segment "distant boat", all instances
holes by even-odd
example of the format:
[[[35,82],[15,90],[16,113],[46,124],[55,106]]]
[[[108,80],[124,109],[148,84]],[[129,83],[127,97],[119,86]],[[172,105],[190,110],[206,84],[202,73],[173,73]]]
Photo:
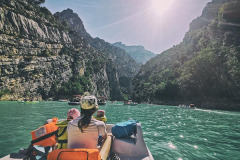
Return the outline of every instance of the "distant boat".
[[[184,105],[186,104],[180,104],[179,107],[184,108],[192,109],[196,108],[194,104]]]
[[[128,105],[135,106],[139,104],[135,102],[134,102],[131,100],[126,100],[128,101],[124,101],[124,105]]]
[[[65,99],[62,99],[58,100],[58,102],[68,102],[70,101]]]
[[[97,97],[98,103],[98,105],[106,105],[107,102],[106,101],[107,98],[104,96],[99,96],[101,97]]]
[[[18,103],[25,103],[25,101],[21,100],[23,101],[18,101]]]
[[[180,104],[179,107],[182,108],[189,108],[189,106],[188,105]]]
[[[80,105],[80,103],[82,95],[73,95],[73,97],[70,101],[69,103],[68,101],[68,105]]]

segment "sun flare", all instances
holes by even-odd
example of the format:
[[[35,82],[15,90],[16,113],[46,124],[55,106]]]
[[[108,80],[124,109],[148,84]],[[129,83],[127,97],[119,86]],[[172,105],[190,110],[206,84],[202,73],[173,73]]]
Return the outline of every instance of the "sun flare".
[[[161,15],[171,7],[174,1],[175,0],[152,0],[152,7],[153,11],[154,11],[159,15]]]

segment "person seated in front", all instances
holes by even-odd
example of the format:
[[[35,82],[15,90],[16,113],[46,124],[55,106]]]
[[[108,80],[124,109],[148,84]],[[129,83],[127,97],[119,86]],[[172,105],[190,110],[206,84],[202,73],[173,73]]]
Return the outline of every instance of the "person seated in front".
[[[97,119],[92,118],[92,115],[97,111],[98,107],[97,100],[95,96],[86,96],[82,98],[81,103],[81,116],[72,121],[70,121],[67,128],[68,138],[68,148],[97,148],[98,140],[100,134],[101,134],[103,138],[107,138],[107,135],[105,123],[101,121],[95,120]]]
[[[106,116],[105,115],[105,111],[103,110],[98,110],[97,113],[97,115],[93,117],[96,119],[100,121],[106,122],[107,120]]]
[[[67,119],[65,120],[58,121],[58,123],[56,125],[59,127],[57,137],[56,135],[56,139],[58,143],[55,145],[57,145],[57,149],[66,149],[67,147],[67,140],[68,142],[67,137],[68,139],[67,134],[67,126],[70,121],[75,119],[80,116],[80,113],[78,109],[74,108],[73,108],[69,110],[68,109],[67,115]]]

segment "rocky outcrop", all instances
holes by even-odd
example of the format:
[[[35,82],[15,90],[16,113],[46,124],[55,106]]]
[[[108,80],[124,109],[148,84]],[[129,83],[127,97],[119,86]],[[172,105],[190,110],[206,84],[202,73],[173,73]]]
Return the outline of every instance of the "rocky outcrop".
[[[213,1],[208,3],[204,9],[201,16],[193,20],[190,24],[190,30],[193,30],[200,29],[207,26],[217,17],[218,17],[218,14],[220,9],[223,5],[223,4],[227,2],[227,0],[213,0]]]
[[[106,66],[111,68],[107,68],[108,71],[116,71],[116,73],[109,73],[107,78],[111,79],[109,84],[111,84],[111,89],[114,93],[118,93],[118,94],[111,94],[113,95],[111,96],[115,95],[118,100],[123,99],[121,98],[123,97],[118,95],[122,92],[125,94],[130,95],[132,91],[132,86],[131,81],[132,79],[137,73],[139,71],[140,65],[136,63],[134,59],[124,50],[118,47],[113,46],[109,43],[99,38],[94,38],[89,35],[84,28],[83,22],[82,21],[79,16],[70,9],[68,9],[61,12],[62,13],[58,12],[54,14],[56,18],[58,18],[61,22],[65,22],[68,24],[68,28],[73,32],[70,33],[70,37],[75,40],[74,41],[76,45],[80,43],[81,39],[85,41],[84,42],[88,44],[108,58],[114,65],[109,65],[111,64],[106,65]],[[122,80],[120,79],[129,79],[123,86],[121,82],[118,82]],[[110,77],[110,75],[114,76],[115,77]],[[120,85],[120,87],[116,86]],[[121,89],[118,91],[116,90]],[[80,39],[78,38],[81,37]]]
[[[136,63],[128,61],[119,62],[113,57],[108,56],[116,54],[98,48],[92,45],[88,39],[90,36],[86,31],[80,18],[76,14],[72,13],[73,18],[70,17],[68,22],[58,20],[45,8],[32,3],[30,0],[3,0],[0,5],[0,100],[15,100],[27,98],[42,99],[65,97],[69,97],[73,94],[81,94],[85,91],[89,91],[93,94],[107,96],[113,100],[117,99],[119,100],[123,98],[123,94],[119,85],[119,75],[122,75],[131,77],[136,74],[137,70],[130,67]],[[127,53],[123,53],[122,58],[128,59]],[[80,21],[72,21],[75,16]],[[120,72],[122,64],[124,69]],[[124,64],[128,62],[130,64]]]
[[[113,63],[114,63],[118,73],[119,77],[133,77],[138,71],[140,67],[126,51],[118,47],[113,47],[110,43],[106,42],[102,39],[98,38],[94,38],[89,35],[86,31],[84,27],[83,23],[79,16],[70,9],[68,9],[61,12],[62,13],[58,12],[54,14],[56,18],[58,18],[61,22],[65,22],[67,23],[69,28],[72,32],[70,34],[71,38],[75,40],[77,43],[82,39],[91,46],[100,51],[105,55],[111,59],[112,59]],[[80,39],[78,38],[81,37]]]
[[[42,95],[47,95],[51,88],[54,82],[60,85],[60,84],[69,80],[69,77],[72,77],[73,74],[71,68],[72,58],[67,56],[60,57],[51,57],[47,58],[43,57],[38,57],[31,60],[26,59],[16,58],[15,59],[11,58],[1,59],[1,87],[7,88],[12,93],[5,96],[0,97],[6,100],[15,100],[21,98],[28,98],[33,97],[38,99],[42,99]]]

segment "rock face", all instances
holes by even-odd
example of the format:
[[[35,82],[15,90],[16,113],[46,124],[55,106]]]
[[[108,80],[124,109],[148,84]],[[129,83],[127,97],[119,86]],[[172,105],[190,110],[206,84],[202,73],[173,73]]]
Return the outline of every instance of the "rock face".
[[[81,39],[85,40],[84,41],[105,56],[109,58],[107,59],[115,65],[113,66],[109,64],[107,70],[110,71],[116,70],[114,71],[118,72],[113,74],[111,73],[107,75],[115,75],[114,77],[110,77],[108,78],[112,80],[116,79],[120,82],[115,81],[111,81],[110,83],[113,88],[115,88],[113,92],[114,93],[118,93],[119,88],[122,93],[128,96],[131,94],[132,90],[132,86],[131,81],[132,79],[140,69],[140,65],[136,63],[136,62],[125,50],[118,47],[113,46],[110,44],[99,38],[94,38],[89,35],[84,28],[83,22],[82,21],[79,16],[70,9],[68,9],[63,11],[61,12],[62,13],[58,12],[53,15],[62,22],[67,22],[68,26],[71,31],[70,36],[75,42],[80,43]],[[112,96],[116,95],[120,95],[118,94],[112,94]],[[79,38],[80,36],[81,38],[80,40]]]
[[[99,44],[104,45],[103,49],[92,44],[98,42],[98,39],[93,39],[86,31],[80,18],[71,10],[67,10],[65,16],[69,21],[64,21],[60,17],[60,21],[55,17],[45,8],[33,3],[33,0],[2,0],[0,7],[0,100],[17,100],[26,98],[43,99],[65,97],[70,97],[74,94],[82,94],[85,90],[97,95],[104,95],[114,100],[119,100],[123,99],[123,93],[119,81],[120,76],[126,77],[131,79],[137,72],[139,67],[134,60],[132,60],[128,54],[119,48],[108,47],[108,43],[100,40]],[[118,56],[127,60],[119,62]],[[64,18],[64,14],[60,15]]]
[[[162,104],[171,104],[176,105],[190,103],[194,103],[199,107],[225,109],[229,110],[233,109],[240,110],[240,59],[240,9],[239,11],[240,2],[236,0],[211,0],[204,9],[201,16],[194,20],[190,25],[190,29],[186,34],[183,41],[178,45],[164,52],[147,62],[141,69],[133,81],[134,87],[134,100],[141,102],[148,102]]]
[[[117,42],[111,45],[124,49],[127,53],[129,53],[132,58],[137,62],[142,65],[143,63],[144,65],[147,61],[156,56],[155,54],[147,50],[145,50],[144,46],[127,46],[124,44],[120,42]]]

